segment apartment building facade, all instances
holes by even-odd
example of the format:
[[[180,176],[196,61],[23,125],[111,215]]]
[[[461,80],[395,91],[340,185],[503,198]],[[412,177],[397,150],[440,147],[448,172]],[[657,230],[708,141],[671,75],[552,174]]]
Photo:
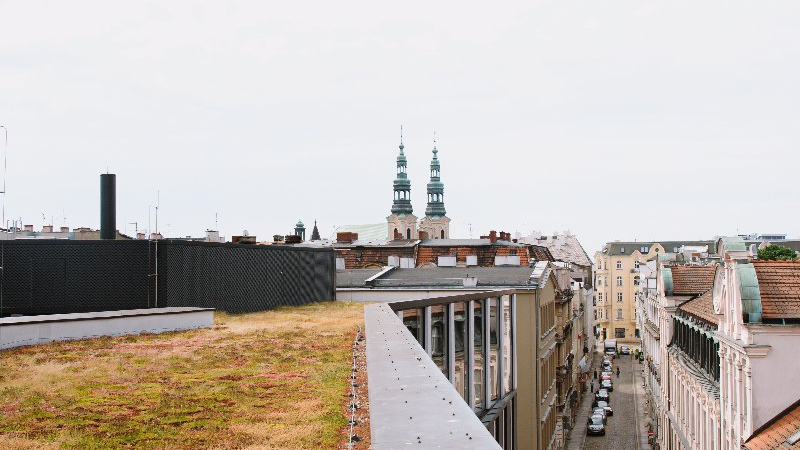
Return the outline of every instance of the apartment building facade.
[[[659,261],[655,273],[644,274],[639,304],[648,397],[649,424],[655,435],[652,444],[662,449],[721,450],[783,448],[800,447],[800,394],[800,386],[787,374],[796,372],[796,349],[800,343],[800,261],[761,261],[754,258],[740,237],[720,239],[715,245],[720,261],[691,262]],[[652,289],[653,277],[657,285]]]
[[[713,251],[714,241],[664,241],[660,242],[611,242],[606,244],[601,251],[595,253],[594,287],[596,302],[596,333],[600,340],[615,339],[620,343],[640,343],[640,331],[637,325],[636,309],[637,305],[636,300],[642,280],[640,273],[640,266],[650,260],[657,260],[658,256],[668,253],[678,253],[682,247],[695,246],[706,246],[709,251]]]

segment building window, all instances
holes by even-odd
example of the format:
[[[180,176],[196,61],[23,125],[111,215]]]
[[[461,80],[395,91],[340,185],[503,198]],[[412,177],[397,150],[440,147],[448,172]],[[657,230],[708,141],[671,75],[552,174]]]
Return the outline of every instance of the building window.
[[[622,261],[617,260],[619,261],[616,262],[616,266],[617,270],[621,270],[622,268]]]
[[[443,239],[445,238],[445,234],[444,230],[441,230],[440,233],[440,238]]]
[[[678,253],[678,247],[673,247],[673,253]]]
[[[603,300],[603,294],[602,292],[598,292],[598,299],[601,303]]]
[[[622,286],[622,278],[623,277],[619,276],[617,278],[617,286]]]
[[[602,319],[603,315],[602,313],[604,311],[601,309],[597,310],[596,309],[596,313],[600,316],[598,317]]]
[[[620,253],[624,254],[625,252],[625,247],[620,247]]]
[[[598,270],[602,270],[602,260],[598,260]]]
[[[406,236],[407,234],[407,239],[411,239],[411,230],[409,227],[407,230]]]
[[[635,261],[634,266],[635,269],[639,269],[640,265],[640,261],[636,260],[638,261]]]
[[[620,307],[618,310],[617,308],[617,320],[623,319],[623,311]]]
[[[648,253],[649,251],[649,247],[647,246],[643,246],[640,248],[640,252],[643,253]]]
[[[622,292],[618,292],[617,296],[617,300],[618,302],[622,302],[623,298],[623,294]]]
[[[618,338],[625,338],[625,328],[615,328],[615,337]]]

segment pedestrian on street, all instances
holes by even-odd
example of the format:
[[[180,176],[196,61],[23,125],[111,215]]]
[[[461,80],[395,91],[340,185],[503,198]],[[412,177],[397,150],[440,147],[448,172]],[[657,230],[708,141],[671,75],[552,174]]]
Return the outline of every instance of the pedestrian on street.
[[[617,366],[616,371],[617,378],[619,378],[620,370],[619,366]]]
[[[594,392],[594,387],[595,383],[593,379],[591,382],[591,391]]]

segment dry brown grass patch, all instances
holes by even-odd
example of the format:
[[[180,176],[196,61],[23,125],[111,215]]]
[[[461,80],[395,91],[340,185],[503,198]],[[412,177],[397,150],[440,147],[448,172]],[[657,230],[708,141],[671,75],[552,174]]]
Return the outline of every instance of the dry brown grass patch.
[[[92,339],[24,348],[3,352],[0,379],[0,448],[124,448],[169,449],[221,448],[308,449],[335,448],[346,419],[340,407],[347,390],[353,329],[364,321],[360,304],[331,302],[245,315],[216,314],[214,329],[165,334]]]

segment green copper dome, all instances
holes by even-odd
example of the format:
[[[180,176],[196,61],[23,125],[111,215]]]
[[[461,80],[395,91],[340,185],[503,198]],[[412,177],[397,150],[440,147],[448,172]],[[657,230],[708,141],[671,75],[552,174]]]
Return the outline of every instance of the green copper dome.
[[[427,191],[428,201],[425,213],[427,217],[435,218],[439,218],[446,215],[446,210],[444,204],[444,187],[440,177],[440,163],[438,157],[438,150],[434,141],[434,146],[432,151],[433,157],[430,166],[431,176],[430,181],[427,185]]]
[[[411,183],[407,176],[407,160],[404,151],[404,146],[402,142],[402,127],[401,129],[401,139],[399,147],[400,152],[397,158],[397,176],[393,183],[394,197],[391,209],[392,214],[400,216],[409,215],[413,213],[413,209],[411,203]]]

